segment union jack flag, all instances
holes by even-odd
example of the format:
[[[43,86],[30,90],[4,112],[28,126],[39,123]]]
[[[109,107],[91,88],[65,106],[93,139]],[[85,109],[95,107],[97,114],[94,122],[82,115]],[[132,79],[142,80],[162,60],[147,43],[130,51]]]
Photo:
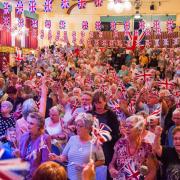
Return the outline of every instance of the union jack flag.
[[[84,9],[86,6],[86,1],[84,0],[78,0],[78,8],[80,9]]]
[[[101,21],[96,21],[95,24],[95,29],[98,31],[102,30],[101,29]]]
[[[145,35],[148,36],[152,35],[151,34],[151,29],[147,28],[145,31]]]
[[[94,40],[94,46],[99,47],[99,40]]]
[[[126,178],[129,180],[139,180],[140,176],[140,173],[137,168],[135,164],[131,159],[130,162],[123,167],[123,173],[124,173]]]
[[[51,41],[52,39],[52,31],[50,29],[48,32],[48,40]]]
[[[60,39],[60,31],[58,30],[56,34],[56,41],[59,41]]]
[[[93,121],[92,132],[92,143],[103,144],[103,143],[111,140],[112,138],[110,132],[112,131],[110,127],[103,123],[99,123],[99,120],[96,118],[95,117]]]
[[[156,32],[156,29],[159,29],[160,27],[160,21],[158,20],[154,20],[153,24],[153,28]]]
[[[7,15],[8,13],[9,15],[9,10],[10,6],[8,2],[4,2],[3,5],[3,14]]]
[[[157,28],[156,31],[156,35],[161,35],[161,28]]]
[[[170,89],[169,90],[174,88],[175,85],[173,81],[172,80],[168,80],[166,77],[166,79],[158,81],[158,85],[160,86],[160,88]]]
[[[44,37],[44,30],[41,30],[40,33],[40,39],[43,39]]]
[[[163,44],[164,46],[168,46],[169,44],[169,42],[167,38],[165,39],[163,39]]]
[[[84,30],[88,30],[88,21],[82,21],[82,29]]]
[[[31,13],[35,13],[36,11],[36,1],[34,0],[29,0],[29,10]]]
[[[85,36],[85,32],[84,31],[80,31],[82,32],[80,33],[82,38],[86,37]]]
[[[113,37],[116,38],[118,38],[118,31],[116,29],[113,33]]]
[[[22,18],[18,18],[18,27],[22,28],[23,26],[24,28],[24,19]]]
[[[33,28],[37,28],[38,26],[38,20],[32,19],[31,21],[31,25]]]
[[[117,114],[119,114],[121,112],[120,105],[120,100],[118,99],[113,101],[111,100],[109,100],[108,105],[112,110],[113,111]]]
[[[167,28],[172,28],[173,27],[174,21],[171,19],[170,18],[167,22]]]
[[[23,12],[23,4],[22,0],[20,0],[17,2],[16,11],[17,14],[22,14]]]
[[[70,7],[69,0],[62,0],[61,3],[61,5],[62,9],[66,9]]]
[[[49,29],[51,28],[51,20],[45,20],[45,27]]]
[[[97,7],[101,7],[103,4],[103,0],[94,0],[95,6]]]
[[[145,40],[145,45],[146,47],[150,47],[151,43],[150,40]]]
[[[152,119],[156,119],[160,118],[161,114],[161,106],[159,106],[148,116],[147,117],[147,122],[151,121],[149,120]]]
[[[52,10],[52,0],[45,0],[44,7],[44,12],[51,12]]]
[[[153,74],[149,72],[145,72],[145,69],[143,72],[139,72],[135,74],[135,77],[138,79],[143,79],[144,81],[145,82],[146,82],[152,79],[153,78]]]
[[[116,30],[116,22],[114,21],[112,22],[110,22],[110,26],[111,30],[112,31]]]
[[[102,46],[105,47],[107,46],[107,41],[106,40],[102,40]]]
[[[5,16],[3,16],[3,26],[5,27],[9,27],[10,25],[10,18]]]
[[[124,22],[124,29],[125,31],[129,31],[130,29],[130,21],[128,20]]]
[[[65,42],[69,41],[68,40],[68,38],[67,31],[64,31],[63,37]]]
[[[173,45],[178,45],[179,38],[173,38]]]
[[[65,29],[66,27],[66,22],[64,20],[60,20],[59,23],[59,28],[61,29]]]
[[[79,41],[80,44],[84,44],[84,39],[81,37]]]
[[[155,39],[154,41],[155,45],[153,46],[158,47],[159,47],[159,39]]]
[[[74,30],[72,33],[72,38],[76,38],[76,32]]]
[[[139,29],[144,30],[145,28],[145,23],[142,19],[140,22],[139,20]]]
[[[168,34],[171,34],[173,31],[173,29],[169,27],[167,29]]]

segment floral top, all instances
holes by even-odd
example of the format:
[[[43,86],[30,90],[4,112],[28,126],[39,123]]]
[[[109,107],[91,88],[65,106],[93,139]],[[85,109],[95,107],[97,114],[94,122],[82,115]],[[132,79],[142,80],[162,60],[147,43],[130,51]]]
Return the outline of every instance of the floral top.
[[[114,153],[113,158],[110,164],[110,167],[114,167],[115,169],[119,171],[119,177],[121,177],[121,179],[138,179],[138,178],[140,174],[139,171],[142,164],[145,163],[147,157],[149,157],[152,153],[152,148],[150,144],[143,142],[141,144],[135,154],[131,155],[129,152],[128,146],[128,142],[126,138],[120,138],[116,143],[114,147]]]

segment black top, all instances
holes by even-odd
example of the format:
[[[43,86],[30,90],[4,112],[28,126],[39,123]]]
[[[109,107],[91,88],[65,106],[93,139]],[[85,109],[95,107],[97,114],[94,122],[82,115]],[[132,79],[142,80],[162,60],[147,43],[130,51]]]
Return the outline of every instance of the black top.
[[[112,138],[112,140],[110,141],[108,141],[102,144],[104,145],[102,146],[105,157],[105,164],[108,165],[111,161],[113,156],[114,150],[115,149],[113,149],[116,142],[119,138],[120,137],[119,132],[119,123],[117,119],[116,114],[110,110],[106,110],[108,111],[102,114],[97,114],[95,111],[91,112],[92,114],[93,115],[98,119],[100,123],[103,123],[109,126],[111,129],[112,130],[110,134],[111,134]]]
[[[162,172],[163,174],[162,179],[165,180],[180,180],[180,158],[179,158],[177,153],[175,149],[176,148],[167,147],[163,147],[162,152],[162,157],[161,155],[160,160],[163,164]]]

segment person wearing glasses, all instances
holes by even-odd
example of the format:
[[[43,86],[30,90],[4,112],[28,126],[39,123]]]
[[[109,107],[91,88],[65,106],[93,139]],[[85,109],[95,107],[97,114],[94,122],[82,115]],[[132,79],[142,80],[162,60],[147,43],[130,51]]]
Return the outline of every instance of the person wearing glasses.
[[[105,161],[104,155],[101,146],[92,145],[92,152],[91,149],[91,142],[92,138],[90,134],[92,129],[93,121],[93,117],[91,114],[85,113],[79,113],[75,120],[76,127],[77,131],[77,135],[71,137],[65,147],[62,153],[62,155],[58,156],[52,153],[49,156],[51,160],[55,160],[61,162],[68,162],[67,166],[68,178],[71,180],[80,180],[82,179],[81,175],[84,167],[88,164],[91,158],[93,159],[95,167],[103,165]]]

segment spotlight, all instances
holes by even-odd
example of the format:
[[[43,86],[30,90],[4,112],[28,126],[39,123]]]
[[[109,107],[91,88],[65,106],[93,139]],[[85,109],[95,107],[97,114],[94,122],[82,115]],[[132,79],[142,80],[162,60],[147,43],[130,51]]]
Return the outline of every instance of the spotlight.
[[[140,19],[141,17],[140,13],[138,12],[140,11],[136,11],[136,13],[134,17],[134,19]]]

